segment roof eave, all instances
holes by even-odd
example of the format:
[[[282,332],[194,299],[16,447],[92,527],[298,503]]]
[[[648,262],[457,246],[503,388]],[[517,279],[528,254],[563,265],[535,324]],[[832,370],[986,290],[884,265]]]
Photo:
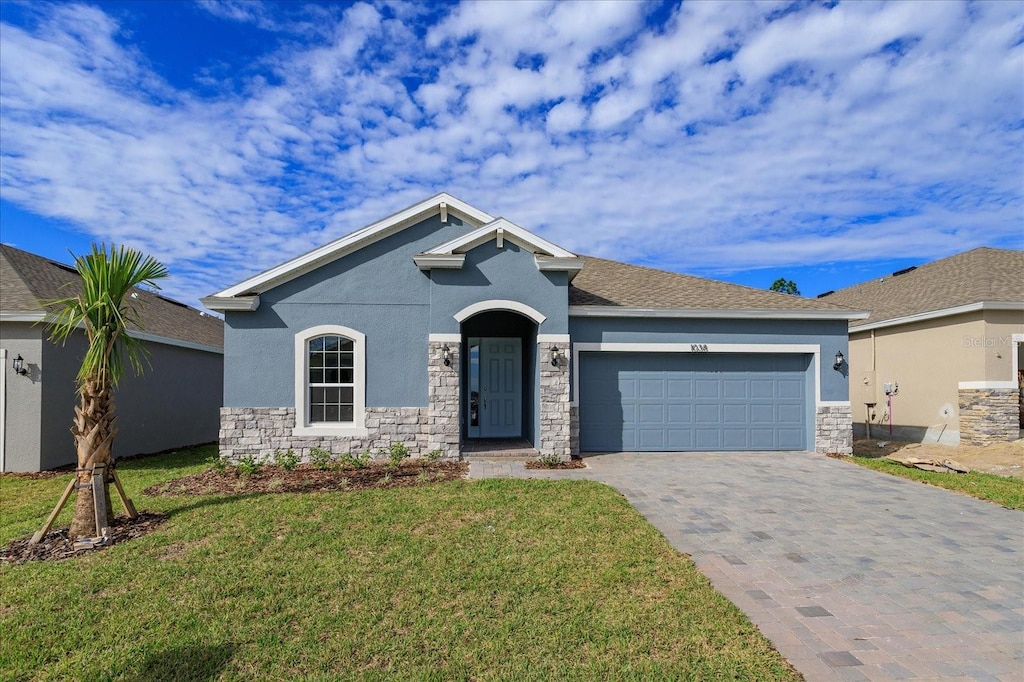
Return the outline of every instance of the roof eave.
[[[841,310],[784,310],[762,309],[705,309],[604,306],[569,305],[569,315],[573,317],[629,317],[674,318],[739,319],[781,319],[842,320],[865,319],[870,315],[867,311]]]
[[[309,272],[327,263],[338,259],[436,214],[456,214],[463,219],[479,225],[493,221],[494,217],[446,193],[440,193],[343,237],[256,275],[215,294],[208,298],[229,298],[250,292],[261,293]]]
[[[242,311],[251,312],[256,310],[260,304],[260,295],[224,297],[215,295],[199,299],[205,307],[211,310],[222,312],[231,311]]]
[[[1015,302],[1011,301],[979,301],[979,302],[919,313],[862,324],[851,325],[850,332],[859,332],[907,324],[985,310],[1024,311],[1024,301]]]

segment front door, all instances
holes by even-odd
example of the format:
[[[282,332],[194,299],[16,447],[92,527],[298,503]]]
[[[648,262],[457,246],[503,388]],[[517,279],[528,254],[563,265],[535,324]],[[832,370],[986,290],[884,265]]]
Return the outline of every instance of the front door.
[[[522,347],[520,338],[480,338],[479,343],[479,395],[478,404],[479,438],[513,438],[522,436]]]

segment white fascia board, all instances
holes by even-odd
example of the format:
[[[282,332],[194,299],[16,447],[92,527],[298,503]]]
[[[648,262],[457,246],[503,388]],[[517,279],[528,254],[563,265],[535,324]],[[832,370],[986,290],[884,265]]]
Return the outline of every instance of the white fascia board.
[[[864,319],[870,315],[865,311],[766,310],[692,309],[646,308],[636,308],[612,306],[569,306],[569,317],[628,317],[657,318],[700,318],[723,319],[832,319],[841,320]]]
[[[450,254],[456,251],[465,252],[497,237],[497,231],[501,229],[505,238],[534,253],[541,252],[545,255],[563,258],[577,258],[574,254],[511,222],[504,218],[499,218],[487,223],[471,232],[426,251],[425,254]]]
[[[302,275],[328,262],[338,259],[395,233],[441,211],[440,204],[445,203],[447,212],[457,214],[475,225],[493,222],[493,217],[446,193],[440,193],[339,239],[263,272],[213,295],[211,298],[228,298],[251,292],[262,292]]]
[[[444,254],[440,255],[430,254],[419,254],[412,257],[414,261],[420,270],[429,270],[434,268],[445,269],[462,269],[465,259],[465,254]]]
[[[42,312],[0,312],[0,321],[5,322],[39,322],[44,320],[46,314]]]
[[[851,333],[907,324],[922,321],[961,314],[985,310],[1010,311],[1024,311],[1024,302],[1001,302],[984,301],[975,303],[920,313],[851,327]]]
[[[571,273],[570,279],[584,267],[584,260],[575,256],[568,257],[546,256],[536,255],[535,260],[538,270],[543,271],[565,271]]]
[[[212,296],[201,298],[200,301],[204,306],[211,310],[220,311],[254,311],[259,307],[260,301],[259,295],[252,295],[250,296],[238,296],[234,297]]]

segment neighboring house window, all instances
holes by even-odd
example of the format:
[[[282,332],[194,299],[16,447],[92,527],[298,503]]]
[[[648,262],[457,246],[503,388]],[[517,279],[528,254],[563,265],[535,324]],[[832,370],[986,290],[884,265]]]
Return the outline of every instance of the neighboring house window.
[[[356,330],[338,325],[322,325],[299,332],[295,337],[295,398],[296,420],[295,433],[302,435],[365,435],[365,336]]]

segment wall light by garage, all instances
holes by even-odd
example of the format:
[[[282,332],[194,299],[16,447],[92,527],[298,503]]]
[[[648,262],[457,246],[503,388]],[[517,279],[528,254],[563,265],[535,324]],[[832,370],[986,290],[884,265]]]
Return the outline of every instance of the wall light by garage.
[[[835,361],[832,368],[836,371],[840,371],[843,365],[844,360],[844,356],[841,351],[837,351],[835,357]]]
[[[555,346],[551,351],[551,362],[552,366],[558,367],[566,361],[566,356],[564,351]]]
[[[450,349],[448,345],[444,345],[442,349],[442,360],[444,365],[450,367],[452,362]]]

